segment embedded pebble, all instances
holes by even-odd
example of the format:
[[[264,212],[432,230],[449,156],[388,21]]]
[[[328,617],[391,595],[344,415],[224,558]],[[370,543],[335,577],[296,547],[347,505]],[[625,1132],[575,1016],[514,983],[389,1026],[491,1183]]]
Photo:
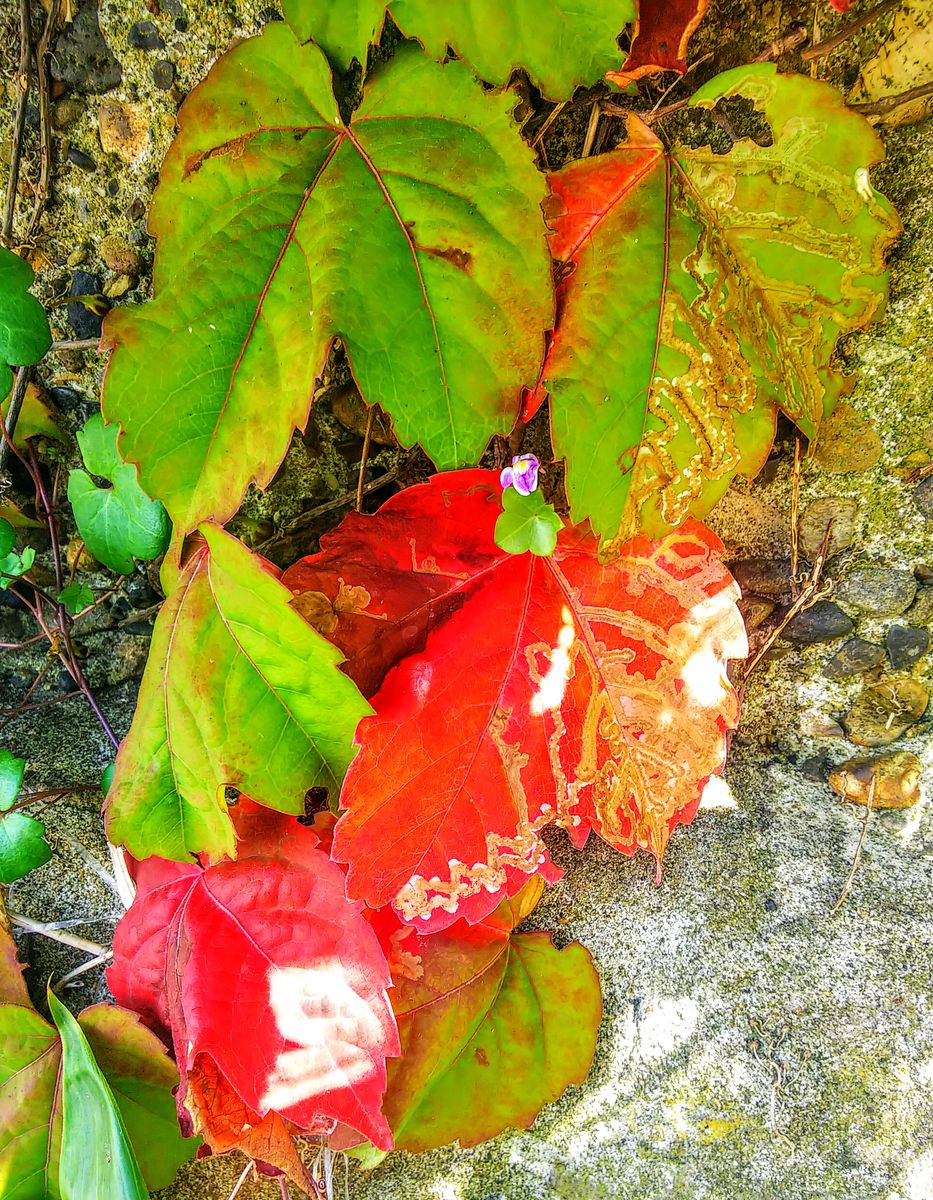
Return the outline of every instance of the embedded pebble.
[[[796,615],[790,622],[781,635],[785,640],[800,644],[815,644],[846,636],[854,630],[854,622],[838,605],[822,599]]]
[[[137,107],[114,100],[102,102],[99,113],[99,131],[102,148],[107,153],[115,154],[130,164],[141,156],[149,144],[149,125],[143,111]]]
[[[933,523],[933,475],[921,482],[914,491],[914,501],[927,522]]]
[[[856,537],[858,508],[855,501],[837,497],[824,497],[811,502],[802,513],[799,524],[800,544],[803,554],[812,561],[820,548],[828,526],[832,521],[832,527],[826,556],[831,557],[852,545]]]
[[[89,0],[78,8],[71,21],[65,23],[55,42],[53,53],[49,55],[51,78],[80,92],[91,93],[106,92],[118,86],[122,80],[122,68],[110,49],[101,31],[98,16],[98,0]]]
[[[102,317],[92,312],[80,301],[73,301],[67,305],[68,320],[75,338],[82,339],[101,337]],[[69,294],[74,297],[101,293],[101,282],[98,276],[78,269],[73,275]]]
[[[775,602],[766,598],[753,595],[743,596],[738,605],[747,631],[753,630],[761,626],[774,611],[777,606]]]
[[[849,739],[857,745],[869,747],[890,745],[901,736],[923,716],[929,700],[929,690],[917,680],[908,678],[878,684],[863,690],[845,717],[843,723]]]
[[[176,69],[173,63],[168,60],[160,60],[153,65],[152,72],[153,81],[156,86],[164,90],[170,89],[175,81]]]
[[[90,156],[74,147],[70,147],[67,157],[71,163],[87,173],[92,173],[96,171],[97,165]]]
[[[914,601],[918,585],[912,572],[891,568],[864,566],[853,569],[836,587],[834,596],[841,604],[867,614],[878,616],[898,616]]]
[[[109,269],[119,274],[139,275],[143,269],[143,260],[138,250],[121,238],[113,235],[109,235],[101,240],[100,247],[100,256]]]
[[[914,602],[905,614],[909,624],[922,626],[933,624],[933,587],[921,587],[918,591]]]
[[[824,738],[843,739],[845,735],[844,730],[839,723],[821,712],[808,712],[801,719],[801,732],[804,737],[815,738]],[[825,772],[821,772],[820,779],[824,777]]]
[[[829,678],[841,678],[864,673],[881,664],[885,658],[885,648],[861,638],[856,637],[846,641],[824,667],[824,675]]]
[[[887,650],[893,668],[899,670],[910,669],[929,649],[930,636],[927,630],[911,626],[892,625],[887,632]]]
[[[914,569],[914,574],[918,581],[923,585],[929,585],[933,584],[933,565],[929,564],[919,564]]]
[[[147,51],[165,48],[165,43],[152,21],[144,20],[136,23],[130,27],[127,38],[129,45],[135,49]]]
[[[867,806],[874,781],[874,789],[871,798],[872,807],[892,809],[911,807],[920,799],[920,780],[922,765],[917,755],[906,751],[894,751],[872,758],[853,758],[843,763],[829,775],[830,786],[847,802]]]
[[[743,591],[774,599],[788,598],[790,594],[790,565],[789,560],[769,558],[748,558],[729,563],[730,570]]]

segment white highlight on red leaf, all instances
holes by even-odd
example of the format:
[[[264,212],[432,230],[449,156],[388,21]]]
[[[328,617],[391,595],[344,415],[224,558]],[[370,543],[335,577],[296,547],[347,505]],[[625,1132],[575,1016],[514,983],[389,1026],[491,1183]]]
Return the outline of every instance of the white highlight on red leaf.
[[[546,711],[558,709],[563,700],[570,671],[570,650],[576,637],[572,612],[565,605],[562,610],[562,625],[558,635],[558,642],[551,655],[550,666],[547,673],[540,683],[531,703],[531,712],[535,715],[540,715]]]
[[[722,590],[693,607],[690,612],[691,624],[696,627],[695,647],[686,658],[681,673],[688,695],[700,708],[714,709],[720,707],[731,688],[723,667],[724,659],[743,658],[748,654],[747,634],[736,605],[737,588],[731,587]]]
[[[376,1063],[384,1052],[382,1026],[368,1004],[348,982],[346,967],[336,959],[311,968],[297,967],[271,968],[268,975],[269,1001],[279,1034],[296,1048],[286,1049],[278,1056],[262,1099],[262,1108],[281,1112],[324,1093],[357,1085],[376,1072]]]

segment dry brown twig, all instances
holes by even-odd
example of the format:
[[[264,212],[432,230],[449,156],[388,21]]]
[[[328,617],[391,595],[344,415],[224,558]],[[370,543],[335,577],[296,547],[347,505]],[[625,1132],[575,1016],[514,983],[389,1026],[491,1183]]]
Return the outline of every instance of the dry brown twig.
[[[867,830],[873,807],[877,777],[877,775],[872,775],[866,800],[865,814],[860,818],[861,829],[851,867],[842,890],[830,912],[831,917],[839,911],[846,899],[853,883],[859,865],[867,835]]]
[[[357,512],[361,512],[365,493],[365,474],[370,447],[375,413],[375,405],[371,405],[368,412],[360,463],[355,507]]]
[[[801,466],[801,438],[798,432],[795,437],[793,470],[792,475],[791,530],[791,565],[790,569],[792,594],[796,597],[799,585],[797,577],[799,562],[799,513]]]
[[[36,187],[33,205],[25,235],[27,241],[31,239],[38,226],[48,198],[52,159],[51,113],[48,72],[48,61],[51,39],[57,28],[61,0],[51,0],[42,34],[35,50],[35,63],[39,97],[40,153],[40,172]]]
[[[0,235],[8,245],[12,237],[21,165],[32,54],[31,18],[29,0],[20,0],[20,53],[18,69],[14,80],[17,90],[7,191]]]
[[[801,57],[808,62],[826,56],[860,30],[900,5],[901,0],[884,0],[879,5],[849,22],[835,34],[825,40],[817,42],[802,52]]]

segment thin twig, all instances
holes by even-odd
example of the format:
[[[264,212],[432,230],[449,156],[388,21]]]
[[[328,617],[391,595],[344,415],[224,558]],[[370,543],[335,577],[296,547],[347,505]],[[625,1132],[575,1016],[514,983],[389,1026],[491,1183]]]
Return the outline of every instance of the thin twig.
[[[373,424],[375,415],[375,404],[369,408],[361,456],[356,497],[356,511],[361,512],[364,498],[365,474],[371,441]]]
[[[108,950],[101,954],[74,968],[61,977],[51,990],[56,994],[60,994],[69,983],[85,973],[110,961],[113,957],[113,950]]]
[[[832,519],[828,524],[814,562],[810,577],[798,596],[780,621],[771,631],[750,661],[746,665],[741,677],[741,687],[743,690],[749,677],[763,657],[772,646],[791,620],[800,612],[816,600],[820,579],[825,561],[833,524]]]
[[[12,146],[7,191],[2,226],[2,240],[9,245],[12,236],[22,154],[32,52],[31,37],[31,22],[29,0],[20,0],[20,53],[18,73],[15,80],[17,95],[12,137]]]
[[[843,904],[849,892],[859,865],[867,833],[868,826],[873,806],[877,775],[872,775],[868,792],[864,816],[860,818],[861,830],[850,870],[842,890],[831,910],[830,915],[834,915]]]
[[[830,53],[854,34],[901,4],[901,0],[884,0],[874,8],[849,22],[832,36],[811,46],[802,52],[802,58],[806,61],[812,61]]]
[[[602,111],[600,101],[596,100],[593,104],[591,110],[581,155],[582,159],[588,157],[592,149],[595,139]]]
[[[805,26],[797,25],[789,33],[774,41],[764,48],[761,52],[753,61],[758,62],[766,62],[771,61],[796,48],[808,39],[808,34]]]
[[[91,338],[87,339],[76,339],[54,340],[51,345],[49,353],[57,353],[65,351],[72,351],[95,350],[103,353],[100,340],[99,338]]]
[[[32,919],[7,909],[7,915],[10,923],[27,932],[40,935],[88,954],[99,957],[108,954],[108,948],[100,944],[84,938],[58,930],[49,925]]]
[[[865,116],[882,116],[904,104],[933,94],[933,82],[929,82],[898,94],[883,97],[877,101],[860,103],[852,103],[847,106]]]
[[[64,694],[31,704],[13,707],[0,708],[0,715],[9,716],[18,716],[24,713],[37,711],[68,700],[82,696],[80,689]]]
[[[311,509],[295,518],[279,532],[266,539],[256,547],[257,551],[262,552],[271,546],[311,525],[321,516],[353,503],[358,493],[354,490]],[[367,495],[395,479],[399,470],[398,466],[393,466],[377,479],[365,485],[363,495]]]
[[[234,1200],[240,1191],[253,1167],[253,1163],[251,1159],[247,1163],[228,1198],[228,1200]]]
[[[555,106],[549,114],[533,139],[530,144],[532,148],[536,148],[548,131],[554,122],[566,106],[568,102],[565,100],[555,105]]]
[[[792,594],[796,597],[798,589],[797,575],[799,563],[799,517],[801,462],[801,438],[799,432],[795,435],[794,452],[794,459],[792,475],[791,521],[791,560],[790,569]]]
[[[30,380],[31,368],[27,366],[21,366],[17,371],[14,387],[9,406],[4,422],[3,435],[0,439],[0,473],[4,470],[13,442],[13,438]]]
[[[40,173],[36,188],[33,206],[27,227],[25,238],[29,240],[38,226],[48,197],[52,155],[51,118],[48,73],[48,57],[51,39],[58,23],[60,0],[51,0],[42,34],[35,51],[36,69],[39,97],[40,149]]]

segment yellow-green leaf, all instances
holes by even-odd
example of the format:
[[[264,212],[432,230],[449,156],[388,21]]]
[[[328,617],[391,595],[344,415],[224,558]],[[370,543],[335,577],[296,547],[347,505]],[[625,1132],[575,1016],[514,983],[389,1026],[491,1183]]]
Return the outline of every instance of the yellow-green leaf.
[[[289,591],[245,547],[217,526],[202,526],[203,542],[186,561],[174,590],[159,612],[133,725],[119,752],[106,802],[109,836],[140,858],[156,855],[181,861],[201,851],[213,859],[235,855],[235,836],[224,797],[228,785],[279,811],[300,813],[307,788],[320,785],[336,792],[355,751],[353,740],[358,719],[372,711],[353,683],[337,668],[343,657],[291,608]]]

